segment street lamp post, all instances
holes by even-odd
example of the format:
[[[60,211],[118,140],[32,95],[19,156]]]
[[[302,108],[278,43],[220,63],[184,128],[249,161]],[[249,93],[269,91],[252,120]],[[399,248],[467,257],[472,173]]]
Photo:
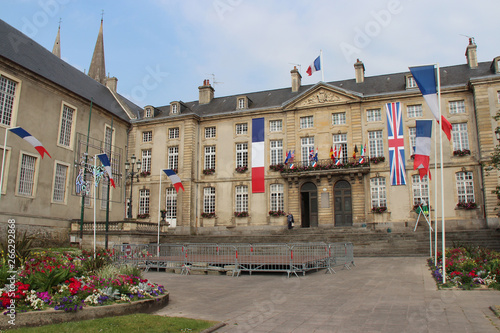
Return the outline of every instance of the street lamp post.
[[[130,194],[128,212],[128,218],[132,218],[132,192],[134,176],[136,176],[137,174],[137,182],[139,175],[138,177],[139,172],[141,168],[141,162],[140,160],[136,161],[136,159],[135,155],[132,155],[129,163],[128,160],[125,164],[125,168],[127,172],[127,177],[130,177],[131,181],[130,190]],[[136,164],[137,166],[137,170],[138,171],[134,172],[134,168]]]

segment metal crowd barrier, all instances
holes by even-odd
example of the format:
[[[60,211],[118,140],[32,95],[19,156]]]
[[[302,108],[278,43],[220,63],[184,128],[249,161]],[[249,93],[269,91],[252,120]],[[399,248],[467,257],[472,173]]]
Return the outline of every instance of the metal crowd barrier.
[[[114,246],[114,261],[118,264],[133,264],[146,270],[157,268],[180,270],[181,274],[189,274],[195,270],[208,271],[230,272],[234,275],[239,276],[241,272],[286,272],[288,276],[302,274],[312,270],[326,269],[326,273],[335,273],[334,267],[341,266],[345,269],[350,269],[354,266],[353,243],[301,243],[279,244],[206,244],[198,243],[176,244],[123,244]]]

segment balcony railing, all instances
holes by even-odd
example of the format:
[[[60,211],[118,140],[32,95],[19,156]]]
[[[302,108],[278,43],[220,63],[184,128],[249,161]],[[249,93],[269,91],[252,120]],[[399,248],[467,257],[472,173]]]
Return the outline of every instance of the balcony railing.
[[[289,163],[282,168],[281,172],[283,174],[298,173],[320,171],[339,171],[342,173],[348,169],[358,169],[369,170],[370,166],[369,158],[365,157],[361,162],[359,157],[355,158],[351,157],[343,160],[344,163],[337,164],[330,159],[317,160],[315,167],[312,161],[304,162],[299,162]]]

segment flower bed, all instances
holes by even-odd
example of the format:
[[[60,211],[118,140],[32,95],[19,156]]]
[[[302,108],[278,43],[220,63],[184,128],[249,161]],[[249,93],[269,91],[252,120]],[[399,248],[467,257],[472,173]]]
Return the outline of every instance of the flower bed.
[[[436,266],[429,258],[429,265],[431,268],[433,276],[440,287],[457,287],[463,289],[469,289],[478,288],[482,286],[495,289],[500,290],[500,253],[490,250],[481,248],[477,246],[464,246],[446,249],[446,283],[443,284],[442,254],[438,252],[438,260]]]
[[[142,272],[137,267],[131,266],[114,267],[111,262],[111,252],[102,250],[94,257],[93,253],[84,251],[77,255],[67,252],[35,252],[17,268],[17,273],[11,273],[10,267],[6,266],[5,255],[0,263],[0,283],[5,286],[0,291],[0,310],[11,313],[10,309],[15,304],[15,312],[19,313],[37,310],[53,309],[57,311],[75,312],[89,306],[109,305],[119,303],[128,303],[139,300],[154,299],[166,293],[163,286],[151,283],[147,280],[141,278]]]

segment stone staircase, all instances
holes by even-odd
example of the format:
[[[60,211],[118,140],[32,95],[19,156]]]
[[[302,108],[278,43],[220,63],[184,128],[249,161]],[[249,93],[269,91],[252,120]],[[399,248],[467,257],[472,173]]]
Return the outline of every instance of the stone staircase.
[[[396,256],[426,256],[430,255],[429,234],[428,230],[390,232],[379,230],[369,230],[365,228],[298,228],[290,230],[285,230],[281,233],[250,235],[243,234],[227,235],[169,235],[162,237],[161,243],[217,243],[221,244],[236,243],[287,243],[310,242],[353,242],[355,257],[383,256],[387,257]],[[500,251],[500,230],[490,229],[478,229],[480,230],[446,231],[446,246],[472,244],[498,251]],[[441,234],[438,231],[438,251],[442,249]],[[434,238],[434,231],[431,236]]]

